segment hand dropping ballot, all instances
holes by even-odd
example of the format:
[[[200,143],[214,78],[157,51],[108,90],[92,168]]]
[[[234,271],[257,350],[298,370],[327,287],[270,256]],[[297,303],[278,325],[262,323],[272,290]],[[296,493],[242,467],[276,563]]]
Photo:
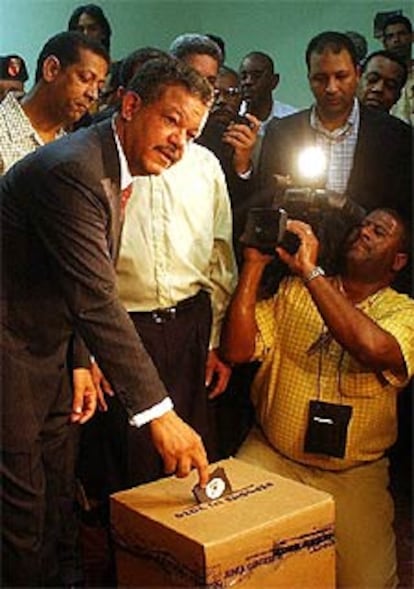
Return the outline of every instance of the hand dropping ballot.
[[[195,497],[198,503],[209,502],[216,500],[226,495],[232,494],[232,488],[229,480],[224,470],[222,467],[218,467],[213,471],[209,477],[209,481],[205,488],[201,488],[199,484],[195,485],[192,490]]]

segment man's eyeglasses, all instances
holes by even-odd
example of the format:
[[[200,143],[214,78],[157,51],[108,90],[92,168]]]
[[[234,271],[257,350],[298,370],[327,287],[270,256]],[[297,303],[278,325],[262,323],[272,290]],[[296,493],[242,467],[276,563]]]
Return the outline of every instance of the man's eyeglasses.
[[[216,101],[219,97],[226,99],[232,98],[239,95],[240,91],[239,87],[228,87],[230,88],[221,89],[215,88],[214,93],[214,97]]]

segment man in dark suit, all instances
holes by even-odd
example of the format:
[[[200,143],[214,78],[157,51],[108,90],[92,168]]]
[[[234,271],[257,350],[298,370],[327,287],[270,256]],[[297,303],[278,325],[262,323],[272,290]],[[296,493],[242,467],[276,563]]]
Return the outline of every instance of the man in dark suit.
[[[311,108],[269,124],[263,143],[258,172],[258,182],[260,189],[254,200],[261,205],[282,204],[284,194],[283,177],[296,186],[306,183],[300,176],[298,165],[298,156],[305,147],[317,146],[326,157],[327,166],[320,178],[312,179],[312,185],[326,188],[345,198],[336,202],[355,203],[367,211],[380,207],[392,207],[406,218],[411,217],[411,134],[408,126],[385,113],[377,112],[360,105],[355,96],[359,78],[359,70],[354,46],[347,36],[340,33],[327,31],[315,36],[307,46],[306,59],[310,88],[315,98],[315,103]],[[339,244],[353,217],[347,218],[344,210],[329,215],[323,229],[331,250]]]
[[[158,174],[181,158],[186,142],[197,135],[212,98],[210,85],[190,68],[171,59],[149,61],[132,81],[116,117],[99,125],[80,131],[39,149],[15,165],[0,181],[2,253],[2,391],[2,586],[42,586],[59,584],[56,550],[56,495],[53,471],[62,467],[69,420],[84,423],[97,407],[94,394],[71,399],[67,385],[67,349],[74,330],[81,335],[123,403],[131,422],[138,427],[149,422],[153,441],[164,461],[166,472],[185,477],[195,466],[203,486],[208,478],[206,453],[199,436],[176,415],[171,402],[116,292],[113,260],[116,255],[127,189],[134,175]]]

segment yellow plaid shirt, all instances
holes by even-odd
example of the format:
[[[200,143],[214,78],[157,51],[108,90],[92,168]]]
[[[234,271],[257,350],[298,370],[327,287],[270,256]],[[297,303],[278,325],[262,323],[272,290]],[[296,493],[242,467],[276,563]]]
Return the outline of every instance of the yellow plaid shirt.
[[[324,323],[308,291],[298,278],[288,278],[282,282],[274,298],[259,302],[256,307],[256,319],[259,330],[256,345],[255,358],[261,360],[262,364],[253,383],[252,394],[258,421],[270,443],[280,452],[290,458],[305,464],[333,470],[345,469],[360,463],[377,459],[395,442],[397,431],[396,402],[398,390],[406,385],[409,379],[402,381],[387,371],[377,374],[363,366],[345,351],[334,339],[327,348],[309,355],[307,351],[320,336],[324,329]],[[302,452],[307,424],[309,401],[316,400],[352,406],[353,412],[349,425],[345,458],[341,459]],[[407,296],[399,294],[391,288],[386,288],[373,295],[358,305],[359,309],[396,338],[403,354],[409,376],[414,374],[414,301]]]

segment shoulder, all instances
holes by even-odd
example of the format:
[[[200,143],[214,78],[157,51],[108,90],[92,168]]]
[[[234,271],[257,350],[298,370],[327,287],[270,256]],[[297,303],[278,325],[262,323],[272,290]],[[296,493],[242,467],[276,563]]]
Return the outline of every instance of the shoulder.
[[[399,119],[387,113],[382,112],[375,109],[367,108],[360,104],[361,124],[362,128],[367,127],[375,130],[376,133],[380,133],[389,134],[389,135],[409,139],[411,136],[412,131],[410,125]]]
[[[267,127],[265,137],[276,137],[281,134],[288,135],[293,132],[295,132],[310,128],[309,120],[310,118],[310,109],[306,109],[301,111],[291,114],[282,118],[275,118],[270,121]]]
[[[222,178],[224,175],[220,161],[212,151],[206,147],[195,142],[190,142],[186,147],[183,156],[180,161],[172,166],[171,170],[175,170],[176,173],[181,173],[186,172],[193,175],[200,174],[204,177],[209,177],[212,181],[218,177]]]

